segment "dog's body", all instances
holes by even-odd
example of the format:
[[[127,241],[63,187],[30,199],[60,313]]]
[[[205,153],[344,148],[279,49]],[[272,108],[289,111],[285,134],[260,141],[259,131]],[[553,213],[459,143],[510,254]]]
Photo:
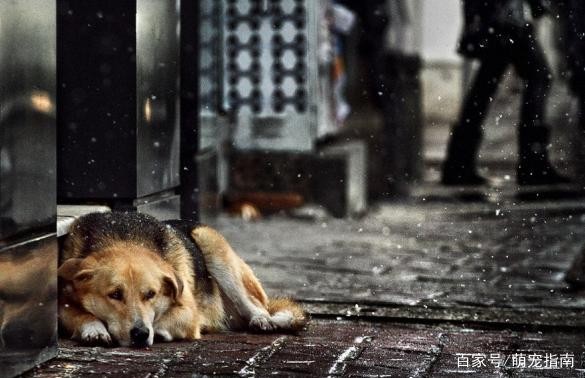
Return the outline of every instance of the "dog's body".
[[[162,223],[149,216],[133,213],[93,213],[80,218],[73,225],[64,245],[63,262],[59,269],[59,276],[62,281],[59,314],[62,327],[75,338],[87,343],[110,343],[114,341],[123,346],[147,346],[152,344],[155,335],[166,341],[199,339],[201,333],[236,329],[297,331],[303,327],[308,319],[300,306],[287,299],[269,299],[251,269],[232,249],[222,236],[210,227],[179,221]]]

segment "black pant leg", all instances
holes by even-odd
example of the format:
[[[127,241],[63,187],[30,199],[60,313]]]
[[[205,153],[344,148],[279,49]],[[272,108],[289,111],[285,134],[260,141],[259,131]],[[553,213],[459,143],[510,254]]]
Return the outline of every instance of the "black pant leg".
[[[534,37],[530,28],[519,42],[516,49],[511,50],[510,58],[512,58],[514,67],[519,75],[524,81],[524,89],[520,117],[520,123],[522,127],[529,127],[546,123],[546,109],[547,99],[551,86],[551,71],[548,65],[544,51],[539,43]]]
[[[465,96],[459,118],[458,127],[473,128],[480,129],[483,122],[489,110],[489,106],[497,89],[503,75],[509,63],[508,58],[504,56],[493,56],[495,57],[485,58],[480,61],[480,66],[474,78],[471,86]]]
[[[489,108],[490,103],[508,64],[504,57],[483,58],[472,84],[464,99],[459,121],[454,127],[447,148],[447,157],[443,167],[442,182],[447,185],[482,185],[486,180],[476,173],[476,159],[483,135],[481,126]]]
[[[579,105],[579,126],[581,127],[581,131],[585,136],[585,93],[581,93],[578,97]]]

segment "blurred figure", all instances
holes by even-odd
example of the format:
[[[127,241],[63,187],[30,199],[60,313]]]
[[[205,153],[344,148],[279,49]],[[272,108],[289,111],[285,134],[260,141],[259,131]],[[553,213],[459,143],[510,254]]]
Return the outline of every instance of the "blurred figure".
[[[569,83],[572,91],[577,97],[579,101],[579,123],[582,131],[585,133],[585,1],[581,0],[566,0],[564,1],[558,1],[559,15],[561,16],[562,32],[564,36],[564,47],[566,55],[566,67],[569,74]]]
[[[520,185],[545,185],[567,183],[568,179],[558,174],[550,164],[547,151],[550,133],[545,121],[546,101],[551,82],[551,76],[543,50],[536,39],[532,23],[526,19],[524,11],[524,0],[463,0],[465,25],[459,46],[459,53],[468,58],[478,59],[480,65],[472,84],[464,100],[458,122],[453,126],[443,170],[442,183],[446,185],[483,185],[487,180],[476,172],[476,159],[482,138],[482,124],[488,112],[490,103],[506,70],[511,64],[525,82],[518,133],[519,153],[517,173],[517,180]],[[544,0],[527,0],[534,18],[541,18],[548,10]]]
[[[386,70],[385,63],[386,51],[385,47],[386,43],[386,32],[389,25],[389,17],[386,0],[338,0],[337,3],[350,9],[357,15],[360,20],[360,34],[359,53],[364,57],[364,61],[368,62],[368,83],[370,95],[376,107],[383,109],[385,105],[384,100],[385,96],[379,94],[386,94],[387,90],[384,84],[384,79]]]
[[[351,112],[351,108],[345,97],[345,93],[347,81],[346,63],[344,57],[346,49],[344,37],[350,34],[354,27],[356,22],[356,14],[344,6],[333,1],[332,7],[333,53],[332,71],[333,89],[335,109],[335,117],[338,126],[342,126]]]
[[[422,158],[421,160],[423,119],[420,76],[422,61],[418,51],[415,33],[416,25],[413,15],[416,10],[415,2],[408,0],[336,0],[356,13],[359,22],[355,32],[359,38],[358,51],[360,58],[359,73],[364,75],[359,78],[360,83],[365,83],[367,90],[362,92],[362,101],[367,100],[382,118],[382,128],[371,128],[369,136],[363,136],[369,141],[370,159],[370,173],[369,190],[370,194],[381,199],[408,193],[410,185],[422,176]]]

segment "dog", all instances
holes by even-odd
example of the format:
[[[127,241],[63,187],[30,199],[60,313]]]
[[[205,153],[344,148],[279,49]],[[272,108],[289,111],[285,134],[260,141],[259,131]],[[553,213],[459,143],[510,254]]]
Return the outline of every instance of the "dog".
[[[300,305],[287,298],[268,298],[262,286],[250,268],[236,253],[220,233],[211,227],[184,221],[161,222],[150,216],[138,213],[113,212],[109,213],[92,213],[78,218],[72,225],[63,245],[62,262],[58,270],[60,283],[59,316],[61,328],[72,338],[91,345],[112,345],[146,347],[152,345],[155,339],[164,341],[200,339],[201,334],[233,330],[297,332],[306,326],[309,317]]]

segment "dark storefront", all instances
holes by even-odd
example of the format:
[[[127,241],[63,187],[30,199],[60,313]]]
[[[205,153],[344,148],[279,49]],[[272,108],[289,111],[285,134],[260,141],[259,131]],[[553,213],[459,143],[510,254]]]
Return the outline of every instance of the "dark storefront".
[[[58,177],[58,196],[61,203],[101,202],[117,208],[137,209],[164,218],[178,218],[180,200],[175,191],[180,184],[179,123],[179,1],[156,2],[146,1],[60,1],[58,12],[58,120],[59,126]]]

